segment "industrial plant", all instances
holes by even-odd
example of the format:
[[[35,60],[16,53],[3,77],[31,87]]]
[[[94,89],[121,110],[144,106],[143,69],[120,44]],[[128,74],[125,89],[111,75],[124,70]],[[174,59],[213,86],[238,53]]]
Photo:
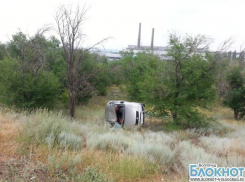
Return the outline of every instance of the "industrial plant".
[[[128,47],[127,48],[122,50],[123,51],[133,51],[135,55],[136,54],[139,52],[147,51],[151,52],[156,55],[161,59],[167,59],[166,52],[166,47],[162,46],[154,46],[154,36],[155,30],[156,29],[152,28],[152,33],[151,42],[148,46],[142,45],[141,44],[141,23],[139,23],[138,37],[137,41],[137,45],[128,45]],[[119,52],[120,51],[107,50],[103,50],[105,51],[98,51],[100,52],[95,51],[98,53],[105,56],[110,60],[118,60],[122,57],[121,56]]]

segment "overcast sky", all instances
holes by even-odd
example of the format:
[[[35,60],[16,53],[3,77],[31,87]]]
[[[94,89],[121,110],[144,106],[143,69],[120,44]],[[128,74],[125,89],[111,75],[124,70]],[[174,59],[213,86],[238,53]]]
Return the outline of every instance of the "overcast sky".
[[[114,37],[103,45],[107,49],[122,49],[127,47],[127,45],[137,45],[139,21],[142,25],[141,33],[142,31],[141,42],[142,45],[150,45],[151,39],[151,30],[155,27],[155,34],[154,45],[161,46],[167,46],[168,38],[169,33],[176,31],[182,34],[204,34],[214,38],[215,42],[211,49],[216,49],[221,42],[232,36],[236,41],[231,48],[232,52],[236,49],[238,52],[241,44],[245,41],[245,0],[88,0],[84,1],[66,0],[0,0],[0,42],[7,42],[11,37],[15,33],[20,29],[25,33],[34,34],[36,30],[46,24],[51,24],[55,26],[54,16],[57,9],[60,5],[72,3],[75,7],[79,3],[81,7],[85,3],[90,8],[87,14],[87,20],[83,27],[87,37],[84,46],[89,46],[106,37]]]

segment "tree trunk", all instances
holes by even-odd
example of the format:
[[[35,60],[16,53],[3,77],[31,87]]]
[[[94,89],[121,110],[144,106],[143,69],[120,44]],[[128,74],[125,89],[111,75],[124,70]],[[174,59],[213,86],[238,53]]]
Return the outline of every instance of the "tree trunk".
[[[234,118],[235,120],[239,120],[238,116],[238,112],[235,108],[234,111]]]
[[[179,71],[181,67],[179,60],[176,65],[175,72],[175,78],[176,76],[175,80],[176,78],[175,82],[176,80],[175,86],[176,92],[175,90],[174,103],[175,110],[173,113],[171,110],[171,112],[173,119],[174,123],[177,125],[179,125],[178,114],[177,116],[176,109],[178,105],[177,100],[179,96],[180,80],[179,75]]]
[[[172,113],[173,120],[175,121],[177,118],[177,114],[176,113]]]
[[[71,91],[69,91],[69,107],[71,119],[72,118],[76,117],[75,116],[75,100],[74,96],[73,96]]]
[[[75,90],[74,85],[74,73],[73,56],[71,55],[69,55],[68,62],[68,77],[69,93],[69,103],[70,117],[73,118],[75,117],[75,98],[76,98],[74,90]]]
[[[173,117],[173,122],[178,125],[179,125],[178,117],[177,113],[171,111],[172,119]]]

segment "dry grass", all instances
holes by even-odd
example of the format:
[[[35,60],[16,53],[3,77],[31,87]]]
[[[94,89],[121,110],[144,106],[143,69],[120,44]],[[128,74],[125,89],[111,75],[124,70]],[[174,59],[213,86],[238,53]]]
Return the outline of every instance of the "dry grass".
[[[30,139],[24,137],[25,134],[29,135],[31,130],[36,133],[40,127],[42,133],[46,126],[38,126],[44,121],[50,119],[53,117],[55,126],[59,120],[59,116],[54,113],[54,116],[48,115],[44,112],[36,111],[38,112],[32,114],[27,117],[27,121],[19,121],[16,119],[12,121],[8,120],[1,114],[1,127],[0,131],[1,151],[0,179],[15,181],[29,181],[34,176],[36,180],[44,181],[41,176],[47,176],[46,180],[51,181],[55,181],[63,179],[68,179],[81,181],[79,175],[85,173],[89,166],[89,169],[97,169],[107,174],[108,178],[112,178],[116,181],[138,181],[143,178],[149,179],[149,176],[156,174],[156,166],[147,162],[140,158],[136,157],[131,157],[125,156],[121,153],[116,151],[112,153],[106,151],[88,150],[84,145],[82,150],[69,150],[63,149],[58,146],[50,148],[42,143],[39,144],[34,142],[35,140],[39,141],[42,135],[31,135],[32,142],[27,145],[20,145],[25,141]],[[68,122],[63,126],[69,126],[72,132],[75,125],[75,130],[80,128],[85,131],[89,128],[89,132],[105,131],[98,124],[98,129],[95,128],[91,129],[89,123],[87,127],[82,128],[82,125]],[[93,174],[94,170],[88,174],[98,176],[98,173]],[[32,125],[25,124],[31,121]],[[17,159],[12,160],[13,156]],[[35,171],[39,171],[37,175]],[[21,140],[18,139],[21,135]]]
[[[156,171],[156,166],[147,162],[140,158],[136,157],[128,157],[123,155],[125,154],[112,152],[97,150],[87,150],[82,152],[83,160],[83,164],[86,166],[98,167],[100,169],[105,173],[110,175],[110,177],[114,179],[116,181],[139,181],[143,178],[149,179],[153,176],[157,175]]]
[[[118,87],[111,87],[107,97],[94,97],[87,106],[81,106],[77,108],[78,119],[72,121],[66,118],[61,114],[38,111],[31,114],[18,114],[12,111],[0,108],[0,181],[29,181],[33,176],[38,181],[83,181],[93,177],[103,180],[113,178],[114,181],[163,181],[167,182],[178,181],[188,181],[188,168],[190,163],[207,162],[216,163],[221,166],[245,166],[245,144],[244,140],[245,136],[245,122],[241,121],[238,122],[234,120],[232,111],[226,108],[216,107],[210,111],[201,111],[206,115],[215,117],[219,124],[213,126],[209,128],[182,130],[168,133],[160,131],[154,132],[148,128],[144,128],[139,131],[126,129],[122,130],[114,131],[109,128],[107,124],[103,122],[104,118],[104,107],[107,102],[114,99],[118,100],[127,98]],[[47,132],[53,133],[52,136],[57,135],[56,144],[50,146],[47,142]],[[161,121],[151,117],[151,124],[155,127],[160,126]],[[68,144],[70,146],[75,142],[80,147],[63,147]],[[27,140],[32,141],[27,145],[23,145]]]
[[[16,152],[19,147],[19,145],[16,141],[17,137],[18,138],[21,127],[22,127],[20,123],[18,123],[12,122],[3,117],[0,112],[0,161],[4,161],[9,157],[14,157],[16,156]]]
[[[119,87],[115,86],[112,86],[108,88],[108,95],[104,97],[102,96],[93,96],[93,97],[86,106],[78,106],[76,109],[76,114],[77,120],[79,120],[83,122],[96,121],[103,121],[104,119],[104,109],[108,101],[113,100],[127,100],[127,96],[125,91],[122,91]]]

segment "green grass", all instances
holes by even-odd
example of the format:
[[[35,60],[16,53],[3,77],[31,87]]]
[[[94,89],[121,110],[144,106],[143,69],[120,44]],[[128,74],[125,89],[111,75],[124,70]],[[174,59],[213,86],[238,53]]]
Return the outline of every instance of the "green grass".
[[[145,161],[141,158],[125,157],[123,160],[118,162],[113,165],[113,173],[114,174],[116,180],[122,179],[126,181],[128,181],[132,179],[139,179],[151,174],[155,174],[157,169],[157,165],[150,163],[149,163]]]
[[[182,129],[183,128],[179,125],[176,125],[176,124],[172,122],[167,122],[169,123],[165,123],[162,125],[162,129],[167,132],[169,132],[178,131]]]

